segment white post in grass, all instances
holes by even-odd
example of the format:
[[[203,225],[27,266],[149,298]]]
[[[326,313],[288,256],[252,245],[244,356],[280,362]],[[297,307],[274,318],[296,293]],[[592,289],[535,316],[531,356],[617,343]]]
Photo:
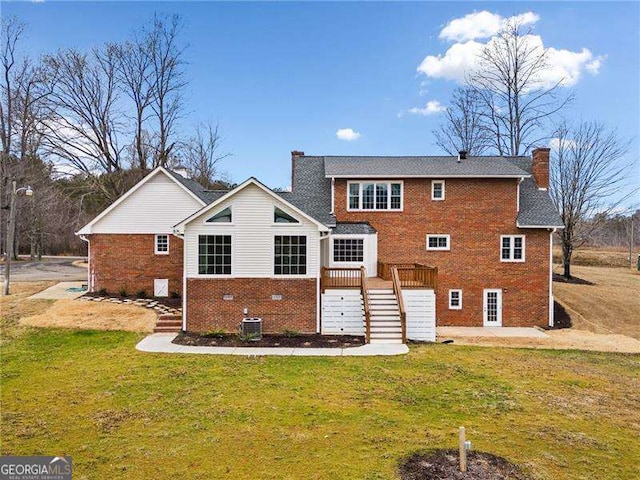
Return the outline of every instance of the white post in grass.
[[[465,427],[459,427],[459,446],[460,468],[460,472],[466,472],[467,470],[466,446]]]

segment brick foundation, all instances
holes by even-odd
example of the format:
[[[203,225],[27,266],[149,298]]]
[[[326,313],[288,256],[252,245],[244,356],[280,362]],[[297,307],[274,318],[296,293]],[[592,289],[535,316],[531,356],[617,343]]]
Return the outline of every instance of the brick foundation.
[[[197,279],[189,278],[187,282],[187,304],[186,309],[187,323],[186,327],[187,331],[201,332],[222,329],[228,332],[237,332],[243,317],[243,308],[249,308],[249,317],[259,317],[263,319],[263,331],[267,333],[278,333],[286,329],[298,331],[302,333],[314,333],[316,329],[317,292],[316,279],[282,279],[260,278],[210,279]],[[233,300],[224,300],[223,295],[233,295]],[[271,295],[281,295],[282,300],[273,300]]]
[[[483,326],[483,289],[502,288],[503,326],[546,326],[548,322],[549,266],[549,231],[534,229],[520,229],[516,227],[517,205],[517,179],[445,179],[445,201],[431,201],[431,179],[404,179],[404,208],[402,212],[347,212],[346,207],[346,180],[335,180],[335,213],[338,221],[367,221],[378,230],[378,259],[387,262],[418,262],[439,267],[437,305],[437,325]],[[526,234],[525,263],[500,262],[500,235]],[[450,251],[426,251],[426,234],[450,234]],[[448,310],[448,289],[463,289],[463,310]]]
[[[169,293],[174,292],[182,295],[183,249],[183,240],[170,235],[169,255],[155,255],[155,236],[151,234],[94,234],[88,236],[90,241],[90,274],[93,278],[93,290],[97,291],[104,288],[110,293],[117,293],[124,288],[129,295],[135,295],[139,290],[144,290],[149,297],[154,294],[154,279],[169,279]]]

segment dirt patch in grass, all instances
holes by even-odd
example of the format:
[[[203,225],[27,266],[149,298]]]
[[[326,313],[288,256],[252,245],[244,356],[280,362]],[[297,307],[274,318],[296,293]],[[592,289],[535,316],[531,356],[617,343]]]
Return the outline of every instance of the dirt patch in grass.
[[[73,300],[58,300],[49,308],[45,311],[36,315],[28,316],[19,320],[20,325],[39,327],[70,328],[104,330],[118,330],[148,332],[152,331],[157,319],[155,312],[145,308],[134,306],[108,303],[80,302]]]
[[[401,480],[530,480],[531,477],[523,473],[519,467],[505,459],[491,454],[471,451],[467,456],[467,472],[459,472],[459,465],[458,452],[454,450],[436,450],[428,453],[417,453],[407,458],[401,463],[399,471]]]
[[[172,342],[176,344],[194,346],[255,347],[312,348],[344,348],[360,346],[364,344],[364,337],[344,335],[336,336],[330,336],[315,334],[285,335],[269,334],[263,335],[261,339],[253,341],[249,340],[244,340],[237,335],[229,334],[218,334],[204,335],[193,333],[188,333],[182,332]]]
[[[570,316],[573,327],[582,330],[603,334],[623,334],[640,340],[640,276],[632,270],[624,268],[615,268],[576,266],[571,270],[575,276],[592,284],[581,284],[554,282],[554,296]],[[560,266],[555,266],[556,272],[560,272]]]

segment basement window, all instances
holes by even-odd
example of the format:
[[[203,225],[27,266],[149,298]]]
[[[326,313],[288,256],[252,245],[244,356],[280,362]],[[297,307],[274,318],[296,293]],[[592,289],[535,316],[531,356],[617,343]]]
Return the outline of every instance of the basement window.
[[[165,234],[159,234],[155,236],[155,254],[160,255],[165,255],[169,254],[169,236]]]

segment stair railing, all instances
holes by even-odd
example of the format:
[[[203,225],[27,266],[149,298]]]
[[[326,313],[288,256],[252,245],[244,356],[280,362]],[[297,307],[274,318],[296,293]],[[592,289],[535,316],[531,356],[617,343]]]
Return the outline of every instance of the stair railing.
[[[407,342],[406,325],[406,312],[402,295],[401,286],[397,267],[393,266],[391,268],[391,274],[393,286],[393,291],[396,296],[400,314],[400,318],[402,335],[402,340],[403,344]]]
[[[364,310],[365,316],[365,337],[366,343],[370,343],[371,326],[370,309],[368,296],[368,292],[366,284],[366,270],[363,265],[360,270],[361,278],[361,292],[363,299]]]

